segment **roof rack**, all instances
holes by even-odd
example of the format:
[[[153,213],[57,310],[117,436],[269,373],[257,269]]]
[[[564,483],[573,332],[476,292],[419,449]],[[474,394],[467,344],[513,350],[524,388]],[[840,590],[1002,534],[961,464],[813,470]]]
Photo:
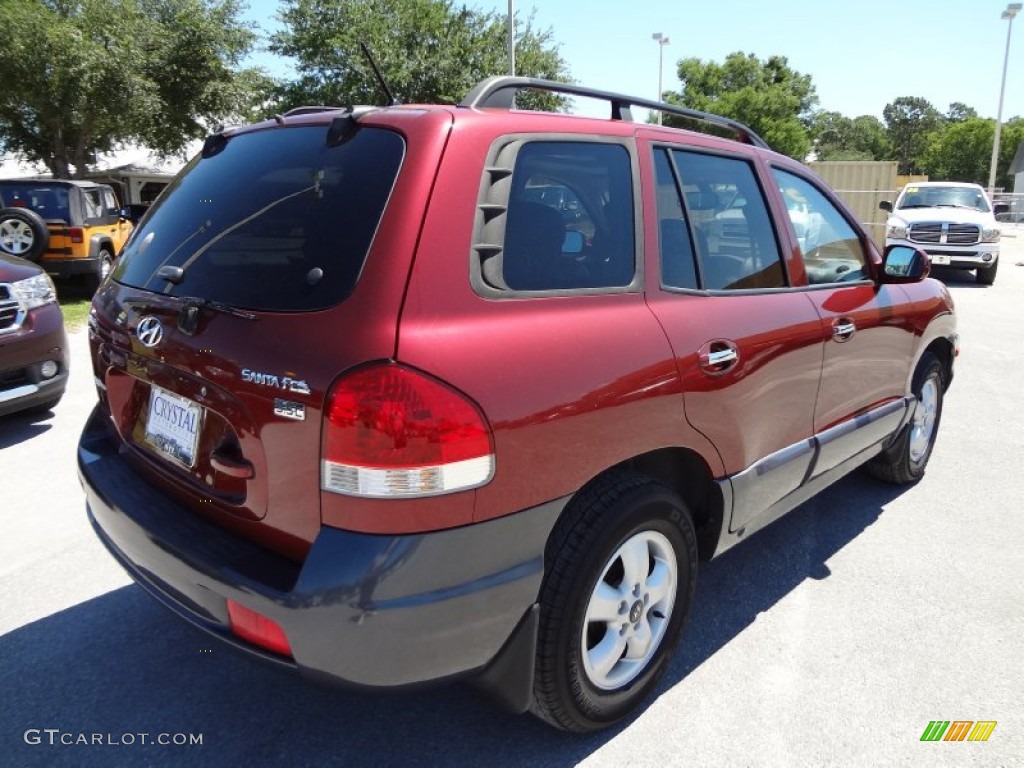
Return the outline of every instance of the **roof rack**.
[[[366,112],[377,108],[372,106],[360,105],[334,106],[322,105],[301,106],[290,109],[281,116],[288,117],[325,112],[350,110],[354,113],[360,113],[365,114]]]
[[[717,115],[648,99],[566,83],[540,79],[506,76],[494,76],[479,82],[459,103],[458,107],[512,109],[514,94],[520,90],[534,90],[588,97],[608,101],[611,106],[611,120],[632,121],[631,106],[637,106],[710,124],[733,131],[746,143],[770,150],[768,145],[757,133],[742,123]]]

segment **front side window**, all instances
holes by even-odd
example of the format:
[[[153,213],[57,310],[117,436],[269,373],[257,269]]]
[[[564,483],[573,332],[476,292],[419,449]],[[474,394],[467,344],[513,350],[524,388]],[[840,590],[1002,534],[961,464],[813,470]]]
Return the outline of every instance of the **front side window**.
[[[634,215],[631,158],[625,147],[611,143],[534,141],[523,144],[516,155],[507,209],[499,271],[494,269],[497,263],[483,264],[483,276],[494,288],[522,291],[567,290],[629,286],[635,275]]]
[[[194,296],[246,309],[304,311],[332,307],[347,297],[356,284],[404,157],[405,142],[396,132],[363,126],[339,146],[327,142],[327,126],[300,126],[250,132],[227,138],[220,150],[195,157],[177,177],[127,243],[113,278],[124,284],[179,296]],[[163,266],[182,269],[181,279],[171,283],[159,274]]]
[[[801,251],[809,284],[813,285],[856,281],[868,278],[867,261],[857,233],[834,205],[813,185],[805,179],[778,169],[773,169],[773,174],[786,205],[789,220]]]
[[[743,159],[679,150],[673,150],[672,156],[677,168],[692,221],[692,228],[701,270],[701,287],[710,290],[766,289],[786,287],[786,280],[776,236],[764,197],[753,168]]]
[[[119,208],[116,200],[112,191],[108,189],[103,191],[103,200],[107,215],[111,216],[115,216],[118,214]]]

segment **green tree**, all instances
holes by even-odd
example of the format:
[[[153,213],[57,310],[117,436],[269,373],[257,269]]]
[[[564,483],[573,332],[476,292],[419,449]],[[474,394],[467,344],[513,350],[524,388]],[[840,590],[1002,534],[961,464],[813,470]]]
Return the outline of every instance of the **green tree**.
[[[891,159],[893,150],[884,125],[880,120],[872,115],[861,115],[852,120],[852,146],[870,155],[871,160],[886,160]]]
[[[970,182],[987,185],[989,176],[995,123],[992,119],[970,118],[964,121],[951,124],[931,135],[929,142],[921,157],[921,168],[931,179]],[[1013,185],[1008,171],[1018,146],[1024,139],[1024,120],[1014,119],[1005,124],[1001,133],[1000,152],[997,164],[996,187],[1008,189]]]
[[[727,56],[722,64],[690,57],[679,62],[678,73],[682,86],[681,92],[669,92],[665,94],[667,100],[680,105],[729,117],[745,123],[762,136],[768,144],[781,153],[802,160],[811,149],[811,141],[807,127],[817,96],[810,77],[790,68],[786,57],[774,56],[762,61],[753,54],[736,52]],[[683,120],[665,115],[666,124],[685,125]]]
[[[949,105],[949,108],[945,116],[946,121],[952,123],[964,122],[966,120],[979,117],[977,111],[973,108],[961,102],[954,102]]]
[[[83,176],[98,151],[108,151],[128,142],[140,142],[165,155],[182,149],[189,140],[203,136],[214,122],[243,113],[271,83],[256,70],[237,70],[240,61],[252,47],[256,36],[239,21],[240,7],[237,0],[3,0],[4,41],[0,46],[0,72],[4,73],[5,85],[0,91],[0,141],[6,150],[45,164],[55,177]]]
[[[449,0],[283,0],[281,15],[285,28],[271,37],[270,51],[295,59],[298,77],[280,90],[282,109],[303,104],[381,103],[382,96],[358,44],[366,43],[395,98],[405,103],[456,103],[482,78],[507,72],[504,15],[457,6]],[[551,30],[535,30],[532,16],[517,25],[516,74],[565,81],[569,79],[566,64],[559,54]],[[568,100],[548,94],[527,94],[516,103],[533,108],[559,108]]]
[[[934,132],[920,158],[920,168],[933,179],[987,184],[994,134],[994,121],[986,119],[971,118],[966,120],[949,124],[943,130]]]
[[[900,97],[885,106],[883,114],[888,134],[898,162],[898,173],[903,174],[921,173],[919,158],[928,144],[930,134],[943,126],[943,117],[930,102],[920,97]]]
[[[821,111],[814,114],[810,122],[810,134],[814,142],[816,154],[819,160],[879,160],[886,159],[891,151],[884,127],[878,119],[869,115],[863,115],[853,119],[848,118],[837,112]]]

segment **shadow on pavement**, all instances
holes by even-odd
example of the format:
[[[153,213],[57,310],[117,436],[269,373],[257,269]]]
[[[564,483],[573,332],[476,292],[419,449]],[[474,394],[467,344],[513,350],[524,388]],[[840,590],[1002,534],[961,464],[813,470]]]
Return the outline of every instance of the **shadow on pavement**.
[[[101,596],[0,636],[0,735],[9,764],[82,766],[128,764],[237,765],[382,765],[565,766],[577,764],[614,736],[621,728],[583,737],[559,733],[529,716],[504,715],[466,685],[410,693],[379,695],[321,688],[236,656],[171,615],[134,585]],[[855,476],[844,480],[756,536],[756,544],[742,544],[701,569],[694,607],[686,634],[661,690],[684,682],[687,676],[805,579],[829,576],[825,561],[878,519],[883,506],[902,490]],[[55,728],[69,734],[113,734],[202,733],[202,746],[54,746],[25,744],[25,730]]]
[[[0,417],[0,450],[25,442],[51,429],[53,424],[49,422],[53,417],[53,410],[38,413],[20,412]]]
[[[974,270],[969,270],[955,269],[947,267],[937,266],[933,266],[930,276],[944,283],[950,287],[986,289],[992,287],[977,282]],[[1004,268],[1004,264],[1000,263],[1000,268]]]

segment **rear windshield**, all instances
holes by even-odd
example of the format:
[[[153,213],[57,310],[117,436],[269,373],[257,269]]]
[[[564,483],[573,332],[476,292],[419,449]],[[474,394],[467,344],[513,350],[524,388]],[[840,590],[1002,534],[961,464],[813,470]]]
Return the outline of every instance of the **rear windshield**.
[[[265,130],[229,138],[221,150],[208,157],[196,156],[149,212],[126,246],[113,277],[120,283],[179,296],[199,297],[241,308],[275,311],[297,311],[330,308],[346,298],[355,286],[404,156],[404,140],[394,132],[364,127],[338,146],[328,146],[326,125]],[[164,266],[183,268],[179,283],[172,283],[156,273]]]
[[[70,221],[69,210],[69,189],[63,186],[27,182],[23,183],[7,183],[0,185],[0,197],[3,201],[3,205],[11,207],[21,207],[33,210],[45,220],[58,220],[66,222]]]

